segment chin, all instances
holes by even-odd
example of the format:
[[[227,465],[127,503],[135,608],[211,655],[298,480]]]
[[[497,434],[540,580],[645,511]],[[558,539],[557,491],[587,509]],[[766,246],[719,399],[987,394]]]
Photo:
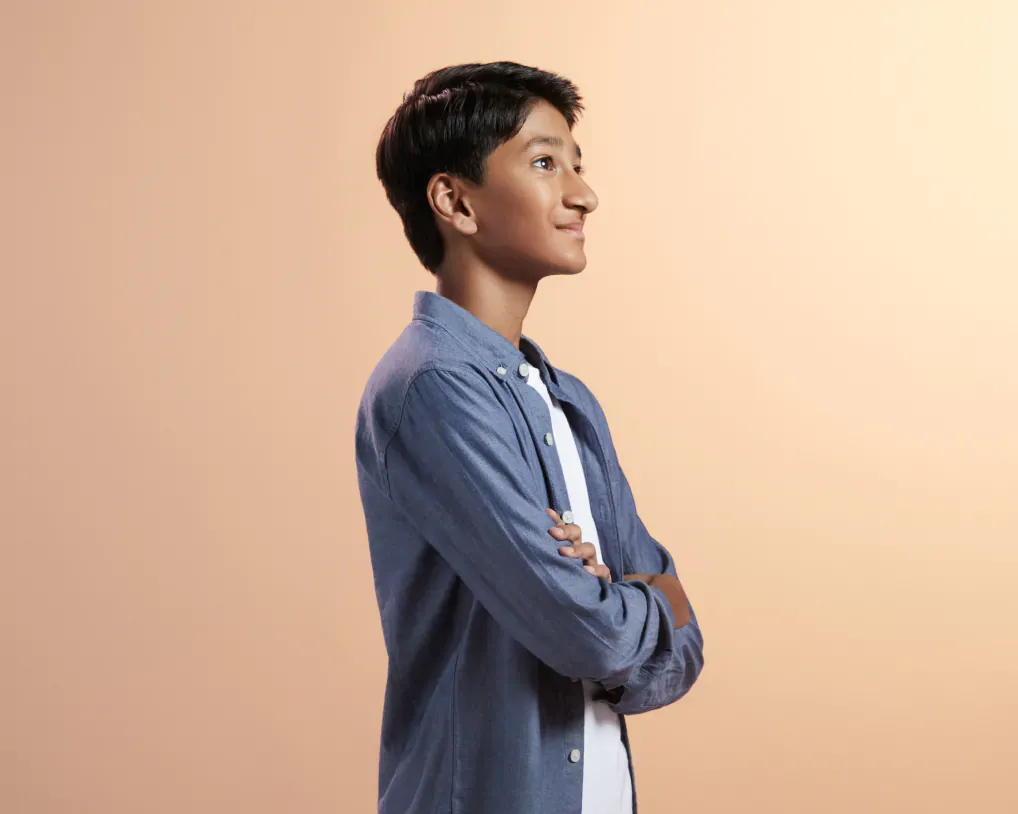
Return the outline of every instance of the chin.
[[[569,265],[564,273],[569,274],[579,274],[584,270],[587,264],[587,260],[585,256],[581,256],[579,260],[575,261]]]
[[[587,264],[587,259],[583,251],[563,258],[558,262],[554,264],[554,270],[550,273],[561,275],[572,275],[581,273],[585,268]]]
[[[587,257],[581,252],[577,254],[559,255],[555,257],[544,257],[532,260],[529,264],[536,275],[537,279],[554,276],[567,276],[579,274],[584,270],[587,264]]]

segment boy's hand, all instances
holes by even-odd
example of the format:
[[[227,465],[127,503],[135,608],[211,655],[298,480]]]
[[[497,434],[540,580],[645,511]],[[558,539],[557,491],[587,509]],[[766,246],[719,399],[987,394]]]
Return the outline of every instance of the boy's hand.
[[[623,578],[626,582],[636,580],[644,581],[649,585],[657,587],[666,595],[673,610],[674,622],[674,628],[677,629],[689,623],[691,619],[689,604],[683,588],[679,580],[669,574],[624,574]]]
[[[556,539],[564,543],[558,550],[564,556],[582,559],[584,570],[598,577],[605,578],[611,583],[611,575],[608,566],[598,563],[596,549],[593,543],[587,542],[581,542],[581,529],[576,523],[565,524],[553,509],[547,508],[548,513],[557,524],[548,531]]]

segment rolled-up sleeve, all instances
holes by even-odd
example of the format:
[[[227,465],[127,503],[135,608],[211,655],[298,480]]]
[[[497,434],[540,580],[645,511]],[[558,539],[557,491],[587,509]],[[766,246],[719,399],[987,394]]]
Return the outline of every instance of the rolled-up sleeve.
[[[543,488],[524,457],[513,422],[485,377],[470,368],[428,368],[414,377],[407,390],[398,424],[383,454],[387,493],[392,503],[452,567],[479,602],[512,637],[559,674],[618,686],[628,681],[643,685],[673,664],[672,616],[663,594],[643,583],[612,583],[585,572],[580,561],[558,554],[559,543],[548,532],[554,523],[547,514]]]

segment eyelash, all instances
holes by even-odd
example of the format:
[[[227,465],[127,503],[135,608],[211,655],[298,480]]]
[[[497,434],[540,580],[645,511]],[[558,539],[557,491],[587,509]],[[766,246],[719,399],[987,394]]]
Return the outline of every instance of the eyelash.
[[[543,156],[535,159],[534,163],[538,162],[543,160],[554,161],[553,157],[547,156]],[[584,174],[585,170],[584,166],[577,166],[573,169],[580,175]]]

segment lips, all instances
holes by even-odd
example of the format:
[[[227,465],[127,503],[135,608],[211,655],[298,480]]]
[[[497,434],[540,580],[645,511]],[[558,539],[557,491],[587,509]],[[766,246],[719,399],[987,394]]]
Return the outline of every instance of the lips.
[[[579,223],[556,227],[577,237],[584,238],[583,225]]]

